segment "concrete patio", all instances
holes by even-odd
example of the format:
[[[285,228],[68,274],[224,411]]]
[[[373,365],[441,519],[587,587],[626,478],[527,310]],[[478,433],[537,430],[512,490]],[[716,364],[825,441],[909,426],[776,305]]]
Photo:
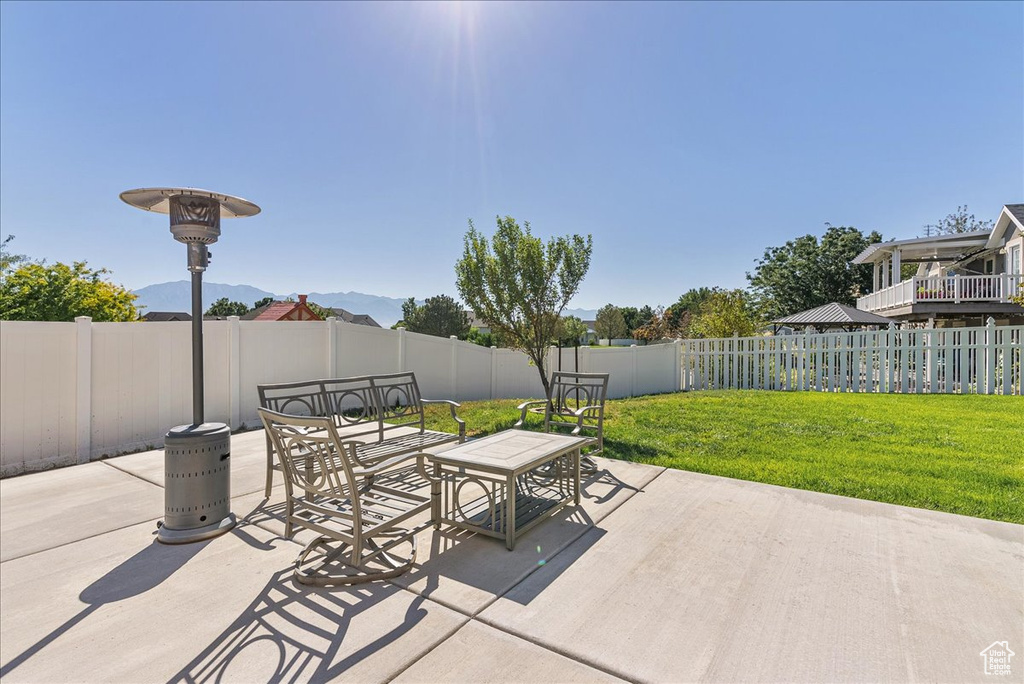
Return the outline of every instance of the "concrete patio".
[[[0,481],[0,675],[4,682],[330,681],[397,682],[757,681],[790,682],[987,681],[980,652],[998,639],[1020,654],[1003,682],[1024,680],[1024,526],[1003,523],[603,459],[601,473],[585,482],[583,502],[527,533],[510,553],[500,541],[442,529],[421,532],[417,565],[397,581],[336,590],[310,590],[291,581],[291,565],[302,543],[283,538],[281,485],[264,501],[264,437],[260,430],[233,437],[233,510],[242,521],[231,533],[205,543],[166,547],[155,542],[156,521],[162,517],[163,452],[153,451]]]

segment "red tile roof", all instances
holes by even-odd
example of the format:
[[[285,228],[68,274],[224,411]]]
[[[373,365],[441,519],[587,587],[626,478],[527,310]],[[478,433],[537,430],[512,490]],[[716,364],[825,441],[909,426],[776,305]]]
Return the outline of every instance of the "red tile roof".
[[[276,321],[280,320],[297,306],[298,302],[274,302],[269,305],[252,320],[265,320]]]

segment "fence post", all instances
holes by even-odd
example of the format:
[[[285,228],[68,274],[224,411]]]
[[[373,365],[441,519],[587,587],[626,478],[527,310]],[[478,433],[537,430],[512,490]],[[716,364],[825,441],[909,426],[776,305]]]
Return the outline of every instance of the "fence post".
[[[588,345],[580,347],[580,372],[592,372],[591,367],[591,351],[592,353],[591,346]]]
[[[890,321],[886,333],[886,393],[894,393],[894,377],[895,355],[894,345],[895,337],[895,323]]]
[[[961,293],[961,283],[959,274],[953,274],[954,288],[954,302],[958,304],[960,303]]]
[[[636,394],[637,378],[638,373],[637,366],[638,348],[636,344],[630,345],[631,351],[631,385],[630,396],[635,398]]]
[[[398,372],[404,372],[406,369],[406,328],[400,326],[398,329],[399,334],[398,367]]]
[[[810,390],[810,385],[811,355],[810,351],[811,347],[811,336],[812,326],[806,326],[805,328],[802,353],[797,355],[800,359],[797,369],[797,389],[802,390]]]
[[[79,464],[88,462],[91,456],[92,416],[91,412],[92,354],[92,318],[87,316],[75,317],[77,342],[76,367],[76,434],[77,460]]]
[[[986,379],[985,394],[995,394],[995,361],[996,355],[995,332],[995,322],[993,318],[989,317],[986,323],[985,332],[985,351]]]
[[[496,362],[497,350],[497,346],[490,346],[490,397],[492,400],[497,398],[497,367]]]
[[[228,351],[229,367],[228,379],[229,383],[229,390],[230,420],[232,429],[239,429],[241,422],[241,408],[240,404],[241,398],[240,353],[240,317],[236,315],[227,317],[229,328],[229,347]]]
[[[674,375],[675,379],[674,383],[675,387],[675,391],[682,391],[685,387],[682,375],[682,343],[680,339],[676,339],[673,341],[674,351]]]
[[[449,338],[449,343],[451,347],[450,393],[451,400],[459,400],[457,394],[458,382],[457,363],[458,337],[452,334]]]
[[[338,317],[331,316],[326,319],[328,326],[328,341],[327,378],[334,378],[338,377],[337,362],[337,353],[336,349],[338,334],[336,323]]]
[[[738,331],[734,331],[730,345],[731,346],[732,366],[730,370],[730,388],[735,389],[740,389],[741,385],[739,364],[740,362],[740,356],[738,352],[739,342],[739,336]]]

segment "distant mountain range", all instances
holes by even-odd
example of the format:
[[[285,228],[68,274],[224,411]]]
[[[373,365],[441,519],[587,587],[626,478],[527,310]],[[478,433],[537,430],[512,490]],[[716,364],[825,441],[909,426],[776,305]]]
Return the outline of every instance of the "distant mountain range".
[[[368,314],[383,327],[389,327],[401,320],[403,299],[353,292],[318,293],[309,292],[308,300],[324,307],[343,308],[354,314]],[[137,307],[144,307],[144,312],[163,311],[191,312],[191,282],[186,280],[151,285],[135,290]],[[205,310],[221,297],[251,305],[263,298],[270,297],[280,300],[290,298],[297,299],[299,293],[277,294],[248,285],[231,285],[203,281],[203,306]],[[585,320],[596,318],[596,310],[574,309],[564,311],[565,315],[573,315]]]

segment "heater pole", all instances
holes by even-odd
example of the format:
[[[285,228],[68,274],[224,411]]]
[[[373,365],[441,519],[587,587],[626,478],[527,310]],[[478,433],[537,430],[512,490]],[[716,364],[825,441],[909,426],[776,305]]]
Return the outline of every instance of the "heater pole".
[[[202,298],[202,271],[193,271],[191,275],[192,287],[192,382],[193,404],[193,425],[201,425],[204,421],[204,396],[203,337],[202,333],[203,321]]]
[[[194,188],[165,187],[128,190],[119,195],[123,201],[136,208],[169,215],[171,233],[175,240],[186,245],[188,269],[191,275],[193,420],[191,425],[178,425],[171,428],[164,437],[164,519],[158,526],[157,541],[168,544],[180,544],[202,541],[222,534],[236,526],[236,517],[230,510],[231,428],[222,422],[204,422],[204,373],[202,277],[209,264],[210,255],[208,245],[217,242],[220,235],[220,219],[252,216],[261,212],[258,206],[244,199]]]

